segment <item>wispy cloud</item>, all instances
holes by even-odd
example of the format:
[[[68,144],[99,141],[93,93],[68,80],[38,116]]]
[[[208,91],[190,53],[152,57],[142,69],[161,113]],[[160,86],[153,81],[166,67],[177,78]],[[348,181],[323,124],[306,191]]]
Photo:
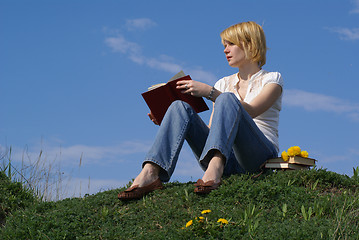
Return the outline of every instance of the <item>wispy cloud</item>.
[[[295,107],[299,107],[305,110],[310,111],[322,111],[331,112],[339,114],[344,114],[352,120],[359,121],[359,104],[338,98],[321,94],[309,92],[301,90],[291,89],[285,89],[283,103],[288,106]]]
[[[130,19],[126,20],[126,24],[125,25],[127,29],[131,31],[140,30],[146,30],[156,26],[158,25],[152,20],[147,18],[139,18],[137,19]]]
[[[331,171],[336,172],[341,174],[345,174],[349,176],[353,176],[353,167],[357,167],[358,165],[358,160],[359,152],[357,146],[353,146],[346,149],[342,150],[342,152],[332,151],[328,155],[328,149],[325,149],[320,151],[316,151],[315,158],[318,160],[317,165],[318,168],[325,168]]]
[[[139,56],[141,51],[141,48],[137,43],[131,42],[127,40],[122,36],[119,34],[115,37],[110,37],[105,39],[105,43],[115,52],[119,52],[124,54],[128,54],[130,57],[133,56]]]
[[[181,152],[176,169],[173,176],[171,180],[188,181],[195,181],[203,176],[204,172],[200,166],[189,146],[185,144]]]
[[[340,39],[345,40],[359,40],[359,28],[355,28],[339,27],[328,27],[324,29],[326,29],[330,31],[338,34]],[[354,14],[359,14],[359,0],[352,0],[351,2],[353,3],[354,7],[349,13]]]
[[[147,152],[150,145],[150,141],[132,141],[128,140],[112,146],[95,146],[83,145],[61,146],[51,143],[42,143],[41,146],[32,146],[25,149],[18,147],[12,147],[12,160],[16,162],[34,163],[36,161],[40,158],[45,164],[51,164],[54,162],[60,163],[64,166],[72,166],[84,164],[110,164],[115,161],[118,162],[130,155]]]
[[[353,4],[354,4],[354,8],[349,12],[351,13],[358,14],[359,12],[359,0],[352,0]]]
[[[192,78],[202,82],[206,82],[212,84],[217,80],[216,76],[210,72],[204,70],[200,67],[187,67],[182,64],[177,63],[175,59],[169,56],[165,55],[161,55],[157,57],[150,57],[142,55],[142,47],[138,44],[129,40],[118,30],[111,30],[104,28],[105,32],[115,36],[107,37],[105,39],[105,44],[114,52],[118,53],[123,54],[129,58],[134,63],[147,66],[151,68],[156,69],[174,74],[182,70],[190,74]],[[128,29],[144,29],[155,24],[149,19],[135,19],[133,20],[129,20],[125,23]]]
[[[340,39],[345,40],[359,40],[359,28],[351,28],[353,29],[347,28],[334,27],[332,28],[326,28],[330,31],[339,34]]]

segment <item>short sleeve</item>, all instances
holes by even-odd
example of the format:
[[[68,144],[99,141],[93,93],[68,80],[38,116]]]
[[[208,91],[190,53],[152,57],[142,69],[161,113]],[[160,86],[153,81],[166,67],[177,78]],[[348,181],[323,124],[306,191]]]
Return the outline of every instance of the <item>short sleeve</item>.
[[[231,92],[236,81],[236,78],[237,74],[232,74],[234,75],[227,76],[220,79],[215,83],[214,87],[218,90],[222,92]]]
[[[270,72],[263,80],[262,85],[263,83],[263,88],[266,84],[273,83],[280,85],[283,88],[284,83],[281,75],[279,72]]]
[[[225,83],[223,78],[219,80],[215,83],[214,88],[222,92],[225,92]]]

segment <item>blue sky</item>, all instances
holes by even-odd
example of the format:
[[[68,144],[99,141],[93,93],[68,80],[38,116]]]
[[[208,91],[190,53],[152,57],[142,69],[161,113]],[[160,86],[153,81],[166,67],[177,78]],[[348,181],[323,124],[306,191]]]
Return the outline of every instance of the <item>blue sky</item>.
[[[339,173],[351,176],[353,167],[359,166],[359,98],[358,93],[359,0],[278,1],[192,1],[120,1],[36,1],[0,0],[0,68],[1,98],[0,142],[1,152],[5,153],[11,148],[12,163],[20,166],[22,161],[34,163],[38,158],[52,166],[51,171],[63,173],[64,185],[68,192],[63,196],[81,195],[123,186],[138,174],[143,159],[158,129],[147,117],[148,109],[141,95],[150,85],[168,80],[177,72],[182,69],[194,79],[212,84],[221,77],[237,72],[234,68],[228,67],[218,33],[234,23],[245,21],[255,21],[263,26],[269,48],[265,70],[281,72],[285,83],[283,105],[280,122],[280,151],[296,145],[309,152],[309,156],[318,160],[318,166]],[[186,144],[171,181],[195,181],[203,175]],[[210,111],[200,114],[208,122]]]

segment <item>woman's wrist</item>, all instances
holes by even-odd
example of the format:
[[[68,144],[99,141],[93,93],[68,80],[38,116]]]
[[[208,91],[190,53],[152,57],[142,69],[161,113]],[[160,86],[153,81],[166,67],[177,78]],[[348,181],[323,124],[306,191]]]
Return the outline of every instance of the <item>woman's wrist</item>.
[[[210,91],[206,97],[207,99],[213,101],[213,95],[215,91],[215,89],[213,85],[210,90]]]

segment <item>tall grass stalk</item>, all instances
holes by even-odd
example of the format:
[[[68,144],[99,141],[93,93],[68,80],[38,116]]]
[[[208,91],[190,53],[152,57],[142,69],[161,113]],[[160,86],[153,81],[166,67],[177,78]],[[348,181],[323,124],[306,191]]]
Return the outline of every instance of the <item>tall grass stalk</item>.
[[[4,172],[12,181],[21,182],[25,188],[29,189],[34,192],[37,198],[43,201],[57,201],[62,199],[68,195],[67,189],[64,185],[66,181],[68,184],[71,180],[71,175],[65,177],[65,173],[61,169],[61,149],[59,155],[51,161],[47,158],[42,149],[33,161],[26,146],[22,153],[20,167],[15,166],[16,160],[13,159],[13,151],[11,146],[0,154],[2,164],[0,166],[0,171]],[[82,156],[81,154],[79,169],[81,168],[82,162]]]
[[[335,214],[335,220],[336,228],[333,234],[333,239],[347,239],[347,234],[351,234],[352,232],[356,230],[357,232],[359,229],[359,222],[358,224],[357,220],[359,217],[359,209],[356,208],[354,204],[358,202],[358,199],[354,199],[346,197],[343,204],[342,208],[336,209]],[[356,226],[354,230],[350,230],[348,232],[348,226]]]

